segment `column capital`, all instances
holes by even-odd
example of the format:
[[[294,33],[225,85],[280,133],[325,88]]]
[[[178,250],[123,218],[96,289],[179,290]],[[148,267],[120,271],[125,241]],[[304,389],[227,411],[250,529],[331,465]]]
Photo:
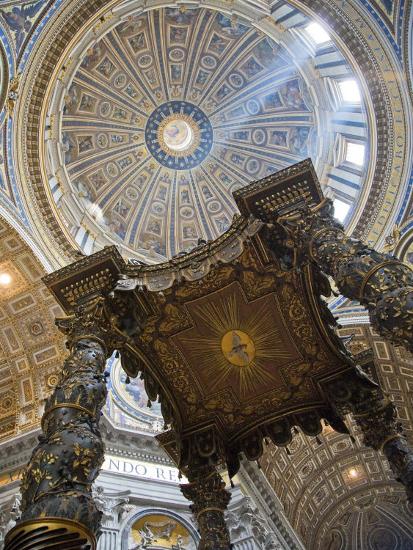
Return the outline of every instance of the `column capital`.
[[[199,546],[199,550],[229,550],[230,546],[230,539],[224,516],[229,502],[231,498],[231,494],[225,489],[225,483],[214,467],[204,466],[188,472],[190,483],[181,485],[181,490],[184,496],[193,503],[189,506],[198,524],[201,535],[201,541]]]
[[[117,316],[110,311],[107,299],[102,296],[95,296],[76,306],[73,310],[72,314],[66,317],[56,319],[56,324],[60,331],[66,335],[67,339],[67,346],[70,350],[78,341],[85,340],[99,344],[105,350],[105,354],[109,356],[116,349],[120,347],[125,343],[127,336],[119,330],[116,330]]]

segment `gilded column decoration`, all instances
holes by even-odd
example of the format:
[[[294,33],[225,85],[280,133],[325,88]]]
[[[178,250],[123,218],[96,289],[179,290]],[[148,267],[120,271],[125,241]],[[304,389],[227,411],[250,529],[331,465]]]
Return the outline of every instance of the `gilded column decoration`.
[[[413,271],[405,264],[393,256],[375,251],[360,241],[347,236],[342,225],[335,219],[333,202],[326,198],[318,207],[301,209],[299,217],[292,219],[279,217],[280,224],[289,229],[289,234],[298,245],[304,243],[309,244],[311,257],[323,271],[334,278],[338,288],[343,295],[353,300],[357,300],[368,309],[372,324],[379,333],[395,343],[413,351]]]
[[[104,369],[109,350],[106,343],[108,326],[105,322],[103,298],[96,298],[76,309],[74,315],[57,321],[58,326],[68,337],[67,345],[70,351],[55,389],[47,401],[42,421],[42,433],[39,437],[39,443],[33,452],[22,481],[22,514],[20,520],[6,538],[6,550],[29,548],[35,540],[44,549],[58,536],[61,543],[69,540],[77,542],[76,548],[89,549],[95,548],[102,513],[98,509],[92,497],[91,487],[98,474],[104,455],[104,447],[99,430],[99,421],[107,393]]]
[[[230,538],[224,515],[231,497],[230,493],[225,488],[225,483],[221,477],[213,467],[203,467],[196,471],[190,478],[190,483],[181,485],[181,490],[184,496],[193,503],[190,507],[198,524],[201,537],[199,546],[199,550],[230,550]]]
[[[396,409],[394,405],[382,392],[379,386],[365,375],[361,369],[355,373],[348,373],[329,383],[327,387],[327,392],[339,413],[343,416],[351,411],[357,424],[360,428],[363,435],[363,443],[368,447],[384,453],[397,480],[404,485],[409,502],[413,505],[413,453],[402,433],[401,423],[397,420]]]

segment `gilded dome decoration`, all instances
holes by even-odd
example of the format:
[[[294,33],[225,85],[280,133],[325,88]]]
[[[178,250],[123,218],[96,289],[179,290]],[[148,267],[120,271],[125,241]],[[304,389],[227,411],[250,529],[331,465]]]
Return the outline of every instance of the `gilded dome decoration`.
[[[160,106],[152,112],[146,123],[145,132],[145,142],[149,151],[156,160],[165,167],[177,170],[188,170],[200,164],[207,156],[211,149],[213,141],[213,131],[210,121],[197,105],[182,101],[170,101]]]
[[[80,248],[88,254],[108,244],[118,244],[126,257],[156,263],[196,246],[198,239],[211,240],[227,230],[237,212],[232,193],[240,187],[310,156],[334,195],[341,200],[347,213],[361,188],[365,167],[350,164],[346,159],[348,144],[365,148],[368,131],[361,94],[355,100],[342,95],[342,88],[353,78],[350,66],[327,36],[323,47],[334,50],[334,63],[313,65],[319,46],[305,29],[293,44],[279,29],[262,29],[246,19],[210,9],[177,8],[165,7],[123,16],[84,50],[78,64],[69,56],[49,108],[50,120],[58,119],[59,138],[47,139],[46,170],[52,195],[65,228]]]

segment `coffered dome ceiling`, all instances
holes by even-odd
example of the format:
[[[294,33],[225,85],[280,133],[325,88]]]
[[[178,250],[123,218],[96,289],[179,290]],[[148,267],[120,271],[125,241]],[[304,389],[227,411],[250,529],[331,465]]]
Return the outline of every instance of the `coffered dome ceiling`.
[[[119,244],[125,256],[152,262],[159,262],[196,245],[198,238],[213,239],[226,230],[237,211],[231,194],[242,186],[311,156],[324,185],[330,187],[344,215],[358,197],[365,175],[364,162],[348,154],[352,147],[366,152],[368,129],[361,98],[349,65],[326,34],[315,34],[304,15],[301,30],[287,33],[273,25],[263,30],[242,19],[209,9],[163,8],[123,17],[111,30],[68,58],[49,104],[50,127],[46,126],[47,168],[51,190],[62,223],[82,250],[88,254],[108,244]],[[356,92],[346,96],[346,86]],[[53,132],[58,120],[58,133]]]

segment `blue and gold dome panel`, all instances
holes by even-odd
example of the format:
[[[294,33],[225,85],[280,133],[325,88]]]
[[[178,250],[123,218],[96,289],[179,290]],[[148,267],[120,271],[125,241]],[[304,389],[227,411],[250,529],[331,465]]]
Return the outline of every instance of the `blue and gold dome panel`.
[[[331,69],[315,62],[313,46],[306,51],[298,35],[274,30],[274,37],[239,16],[228,16],[212,9],[181,7],[164,7],[126,16],[100,37],[94,37],[77,68],[70,62],[59,86],[60,100],[55,99],[60,135],[58,142],[48,140],[52,193],[68,230],[81,249],[88,254],[108,244],[118,244],[125,255],[151,263],[160,262],[196,245],[198,238],[214,239],[228,228],[237,210],[231,194],[240,187],[311,156],[319,173],[345,202],[350,203],[357,194],[362,172],[351,165],[348,172],[338,167],[346,145],[344,136],[354,132],[350,123],[339,122],[348,116],[348,106],[344,105],[342,116],[334,115],[339,107],[338,93],[331,91],[339,80],[349,76],[350,68],[331,43],[326,45],[326,57],[338,60]],[[366,139],[367,131],[361,106],[351,106],[351,118],[361,141]]]
[[[199,107],[186,101],[170,101],[159,106],[152,112],[147,121],[145,131],[145,140],[148,150],[159,163],[168,168],[176,170],[186,170],[191,169],[198,165],[206,158],[210,151],[213,143],[213,131],[212,126],[208,118]]]

